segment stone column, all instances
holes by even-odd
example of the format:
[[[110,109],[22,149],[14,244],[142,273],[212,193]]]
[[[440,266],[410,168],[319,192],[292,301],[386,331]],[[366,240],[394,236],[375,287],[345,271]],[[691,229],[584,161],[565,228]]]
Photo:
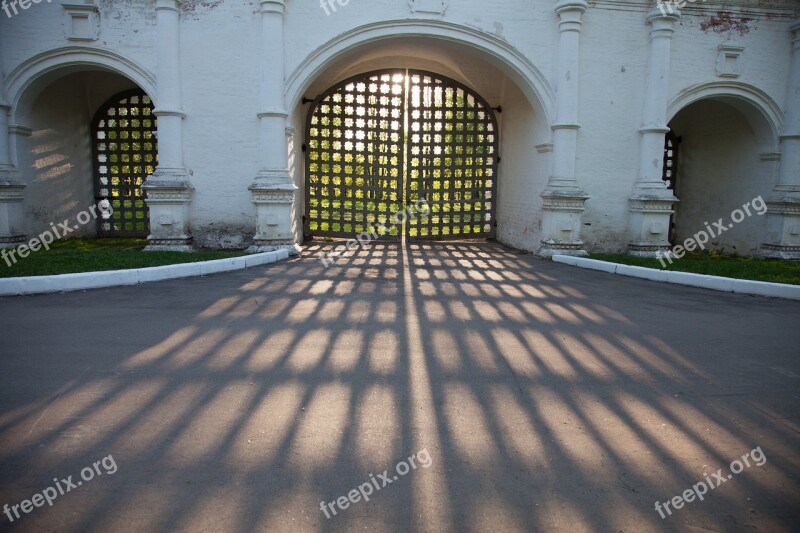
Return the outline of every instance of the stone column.
[[[681,18],[678,9],[669,10],[665,15],[659,8],[654,8],[647,14],[647,22],[651,25],[649,54],[642,117],[639,162],[639,173],[629,200],[629,254],[646,257],[653,257],[659,252],[666,252],[669,248],[669,226],[674,204],[678,201],[663,180],[663,166],[665,135],[669,130],[666,123],[667,101],[669,85],[671,44],[675,23]]]
[[[547,187],[541,196],[544,200],[542,218],[542,245],[537,252],[539,256],[550,257],[556,254],[587,255],[580,240],[581,218],[588,195],[578,185],[576,178],[577,137],[579,128],[578,117],[580,74],[580,41],[581,19],[589,4],[584,0],[561,0],[556,4],[555,11],[559,18],[560,37],[556,70],[556,112],[555,123],[551,126],[553,133],[553,169]]]
[[[147,202],[150,213],[150,233],[146,250],[190,251],[192,238],[189,232],[189,206],[193,189],[189,179],[190,174],[184,166],[183,151],[183,120],[185,116],[182,110],[180,53],[179,2],[175,0],[157,0],[156,7],[157,41],[157,106],[154,112],[157,122],[159,164],[153,175],[149,176],[142,188],[147,192]]]
[[[26,186],[19,178],[17,170],[12,161],[9,134],[9,114],[12,106],[5,101],[4,90],[4,72],[0,64],[0,248],[12,248],[26,240],[23,230],[23,218],[22,203],[24,196],[24,190]]]
[[[256,230],[251,251],[268,251],[288,246],[294,252],[296,247],[292,225],[292,214],[297,188],[293,183],[288,169],[287,114],[284,101],[285,80],[284,59],[284,32],[285,0],[261,0],[262,41],[261,46],[261,76],[259,120],[260,130],[260,142],[259,146],[261,166],[253,184],[249,187],[256,207]]]
[[[780,136],[780,157],[779,178],[767,203],[767,237],[761,248],[760,253],[763,257],[800,260],[800,19],[796,19],[791,27],[792,37],[792,53],[787,90],[785,114],[782,134]]]

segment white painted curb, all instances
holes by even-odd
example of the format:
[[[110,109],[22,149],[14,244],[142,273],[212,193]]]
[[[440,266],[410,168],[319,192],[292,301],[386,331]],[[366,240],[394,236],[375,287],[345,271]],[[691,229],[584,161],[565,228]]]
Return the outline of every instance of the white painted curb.
[[[275,251],[217,260],[124,270],[78,273],[57,275],[8,278],[0,278],[0,296],[41,294],[45,293],[62,292],[118,286],[127,286],[150,282],[199,276],[245,269],[276,262],[289,257],[289,252],[286,248]]]
[[[553,255],[552,260],[559,263],[616,274],[662,282],[684,285],[720,291],[796,300],[800,300],[800,286],[776,283],[736,279],[692,273],[662,270],[614,263],[605,261],[562,255]]]

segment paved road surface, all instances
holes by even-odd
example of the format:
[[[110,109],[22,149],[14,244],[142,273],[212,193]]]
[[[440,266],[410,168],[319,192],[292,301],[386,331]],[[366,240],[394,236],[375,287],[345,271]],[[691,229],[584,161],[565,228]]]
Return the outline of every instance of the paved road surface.
[[[327,270],[312,256],[234,274],[88,292],[0,299],[0,505],[8,504],[13,523],[3,514],[0,529],[22,531],[660,531],[791,531],[800,523],[800,303],[721,293],[607,275],[541,261],[495,244],[378,245]],[[662,505],[700,482],[714,484],[701,501]],[[52,502],[24,513],[19,503],[47,489]],[[746,453],[749,465],[734,476],[729,465]],[[658,499],[665,518],[653,507]]]

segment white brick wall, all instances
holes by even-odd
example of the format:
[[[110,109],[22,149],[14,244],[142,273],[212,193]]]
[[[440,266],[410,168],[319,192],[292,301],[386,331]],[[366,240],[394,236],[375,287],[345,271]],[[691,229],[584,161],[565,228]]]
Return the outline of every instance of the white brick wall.
[[[526,97],[533,89],[515,81],[514,60],[490,63],[479,50],[494,42],[521,53],[543,76],[552,94],[558,84],[552,78],[559,32],[553,2],[544,0],[452,1],[437,25],[419,24],[428,33],[446,35],[446,39],[413,37],[390,40],[390,29],[383,30],[382,39],[341,51],[334,42],[367,34],[366,26],[387,21],[407,21],[413,18],[407,0],[352,0],[328,16],[316,1],[287,0],[286,17],[286,80],[312,97],[346,75],[375,68],[400,66],[433,70],[468,83],[494,105],[503,105],[498,237],[506,243],[532,251],[539,247],[542,193],[550,173],[551,153],[538,153],[534,145],[550,142],[545,113]],[[253,235],[255,212],[248,189],[259,169],[257,116],[261,52],[259,2],[227,0],[220,2],[184,2],[181,29],[185,164],[192,172],[195,191],[191,207],[191,230],[200,244],[210,246],[241,246]],[[584,212],[582,237],[590,249],[622,250],[626,244],[628,198],[638,171],[638,141],[649,36],[645,20],[646,3],[597,1],[586,12],[582,31],[580,124],[577,166],[578,183],[591,197]],[[747,32],[702,30],[719,8],[712,1],[687,9],[673,37],[670,99],[694,85],[720,80],[715,71],[719,45],[724,42],[744,45],[742,75],[736,81],[754,87],[781,107],[785,106],[786,72],[790,58],[790,3],[778,1],[771,8],[731,12],[735,21],[748,16]],[[113,51],[153,73],[156,59],[154,2],[139,0],[99,0],[100,38],[88,43],[67,41],[64,30],[65,12],[59,3],[39,3],[9,19],[0,11],[0,57],[7,84],[10,74],[41,53],[72,45]],[[84,203],[92,178],[87,161],[85,130],[76,123],[90,118],[98,88],[56,81],[50,89],[31,86],[30,91],[44,90],[32,115],[11,115],[24,126],[58,132],[63,157],[75,161],[58,184],[49,184],[35,168],[30,142],[21,143],[17,154],[21,173],[30,184],[25,202],[32,234],[59,206]],[[301,145],[308,106],[289,100],[286,105]],[[769,193],[772,177],[761,176],[740,189],[741,194]],[[705,167],[708,187],[722,188],[727,166]],[[701,200],[699,190],[691,211],[718,211],[711,195]],[[86,78],[109,90],[119,81],[99,73]],[[302,187],[302,154],[297,151],[292,168],[295,182]],[[757,247],[760,229],[740,235],[740,242]],[[733,118],[730,127],[746,128],[748,121]],[[21,95],[6,93],[6,99],[16,104]],[[319,68],[309,73],[308,65],[319,59]],[[714,113],[706,113],[701,121],[716,121]],[[739,179],[760,170],[748,167]],[[466,45],[454,42],[452,36],[469,41]],[[293,79],[298,73],[308,74],[308,79]],[[722,138],[707,146],[726,144]],[[57,86],[64,99],[52,94]]]

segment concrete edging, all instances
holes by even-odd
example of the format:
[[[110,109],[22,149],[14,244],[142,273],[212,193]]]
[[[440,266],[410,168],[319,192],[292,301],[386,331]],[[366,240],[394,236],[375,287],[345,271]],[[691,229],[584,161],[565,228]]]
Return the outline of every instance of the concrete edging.
[[[289,251],[284,248],[274,251],[238,257],[201,262],[187,263],[134,269],[78,273],[44,276],[36,276],[9,278],[0,278],[0,296],[28,295],[134,285],[151,282],[199,276],[245,269],[276,262],[289,257]]]
[[[643,267],[627,265],[592,259],[562,255],[553,255],[552,261],[582,268],[655,281],[677,284],[733,293],[789,299],[800,300],[800,286],[776,283],[744,280],[692,273],[661,270]]]

